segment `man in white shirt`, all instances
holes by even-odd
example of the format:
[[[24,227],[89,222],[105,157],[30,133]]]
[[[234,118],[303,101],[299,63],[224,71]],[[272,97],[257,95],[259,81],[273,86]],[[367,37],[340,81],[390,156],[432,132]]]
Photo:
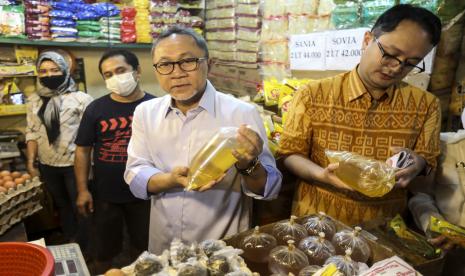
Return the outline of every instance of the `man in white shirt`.
[[[217,91],[207,79],[208,65],[208,50],[204,39],[192,30],[174,27],[161,34],[154,44],[152,51],[152,57],[158,82],[169,95],[142,103],[135,110],[132,126],[133,132],[128,148],[128,157],[125,178],[134,196],[145,199],[152,198],[149,242],[149,251],[158,254],[168,247],[173,238],[179,238],[186,242],[200,241],[211,238],[218,239],[250,228],[251,199],[274,199],[279,192],[282,177],[268,148],[264,127],[258,112],[253,106]],[[231,126],[239,127],[238,139],[245,149],[245,154],[233,153],[238,161],[221,179],[210,183],[196,191],[186,191],[188,166],[193,157],[201,148],[220,128]]]

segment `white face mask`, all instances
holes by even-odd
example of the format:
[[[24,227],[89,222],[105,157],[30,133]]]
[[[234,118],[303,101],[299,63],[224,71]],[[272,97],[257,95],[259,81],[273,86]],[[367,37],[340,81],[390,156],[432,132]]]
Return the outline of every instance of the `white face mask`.
[[[133,92],[136,87],[138,83],[134,78],[133,73],[133,71],[125,73],[116,75],[115,75],[110,78],[106,80],[106,86],[108,90],[114,93],[124,97],[129,95]]]

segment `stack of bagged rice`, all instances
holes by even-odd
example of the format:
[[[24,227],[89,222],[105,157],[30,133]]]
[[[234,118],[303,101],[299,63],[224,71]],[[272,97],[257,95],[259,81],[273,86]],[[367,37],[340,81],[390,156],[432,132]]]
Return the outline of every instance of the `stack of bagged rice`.
[[[98,40],[100,42],[121,43],[121,33],[120,35],[121,21],[122,21],[120,15],[121,12],[119,8],[113,4],[109,3],[96,3],[98,4],[93,4],[100,19],[99,21],[100,25],[100,36]]]
[[[51,40],[50,27],[50,19],[49,14],[50,6],[46,0],[24,0],[25,10],[25,18],[26,34],[29,39],[42,40]]]
[[[51,20],[50,20],[52,39],[55,41],[66,42],[77,41],[78,33],[76,19],[77,19],[76,15],[79,8],[80,4],[84,4],[82,0],[61,0],[50,2],[52,9],[49,13]]]
[[[80,4],[76,6],[77,25],[78,33],[78,42],[97,42],[99,37],[101,36],[100,29],[100,24],[98,20],[100,16],[97,12],[96,6],[89,4]]]
[[[151,17],[149,11],[149,7],[150,3],[149,0],[134,0],[134,6],[137,12],[135,17],[136,29],[136,43],[152,43],[151,27],[150,23],[151,21]]]
[[[134,7],[124,7],[121,11],[122,20],[121,23],[121,41],[124,43],[135,43],[136,41],[136,23],[135,19],[137,11]]]

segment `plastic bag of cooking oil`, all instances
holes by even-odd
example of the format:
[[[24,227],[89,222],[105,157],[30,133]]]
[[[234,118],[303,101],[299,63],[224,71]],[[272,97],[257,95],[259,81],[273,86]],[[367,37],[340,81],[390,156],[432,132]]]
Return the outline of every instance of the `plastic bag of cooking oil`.
[[[465,248],[465,229],[448,222],[444,220],[439,219],[433,216],[431,216],[430,220],[429,229],[433,232],[439,233],[440,234],[446,237],[452,241]]]
[[[236,138],[238,131],[238,127],[224,127],[219,130],[217,134],[199,150],[192,160],[189,166],[188,181],[188,186],[185,190],[195,190],[207,184],[220,178],[237,160],[232,154],[233,149],[242,152],[242,149]]]
[[[425,237],[409,229],[408,228],[400,215],[396,215],[389,223],[389,228],[392,229],[397,237],[400,238],[402,245],[411,250],[417,254],[421,255],[429,259],[435,258],[439,256],[442,250],[435,248],[427,241]]]
[[[391,167],[385,162],[372,159],[350,152],[344,151],[336,151],[326,150],[325,153],[331,163],[339,163],[339,166],[334,173],[345,183],[359,192],[370,197],[380,197],[391,191],[395,184],[395,168]]]

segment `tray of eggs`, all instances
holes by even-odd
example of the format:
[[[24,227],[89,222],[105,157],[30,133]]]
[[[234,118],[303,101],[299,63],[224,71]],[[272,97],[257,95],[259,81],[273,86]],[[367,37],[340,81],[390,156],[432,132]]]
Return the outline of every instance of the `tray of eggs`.
[[[28,200],[38,193],[40,189],[41,181],[36,177],[32,178],[29,174],[16,171],[11,172],[7,170],[0,171],[0,215],[4,213],[7,210],[12,208],[20,203]]]

